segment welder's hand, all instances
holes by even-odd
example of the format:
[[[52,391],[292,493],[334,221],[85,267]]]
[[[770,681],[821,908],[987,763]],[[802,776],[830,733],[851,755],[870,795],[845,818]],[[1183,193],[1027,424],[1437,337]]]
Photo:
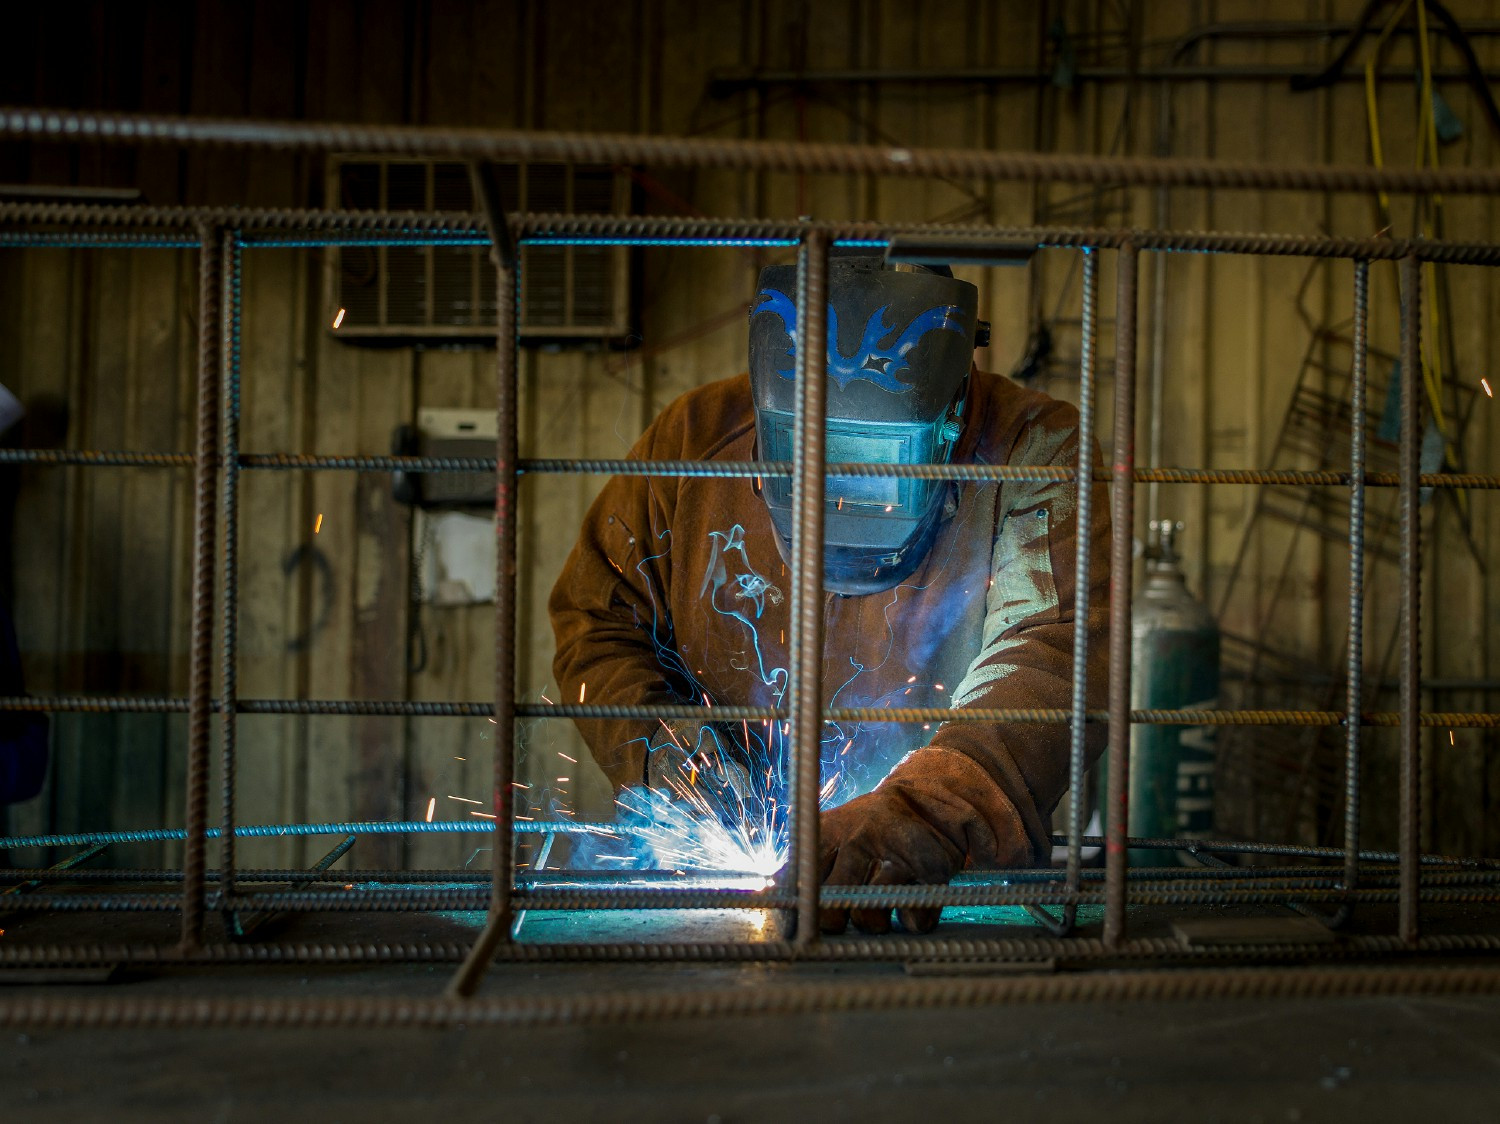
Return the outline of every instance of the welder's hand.
[[[746,752],[727,726],[718,723],[678,720],[664,722],[652,740],[647,759],[647,782],[649,787],[675,799],[697,804],[723,818],[738,820],[742,815],[746,799],[752,791]]]
[[[820,870],[824,885],[874,885],[945,884],[964,864],[965,854],[946,821],[952,811],[898,785],[883,786],[820,815]],[[940,908],[905,908],[895,911],[902,927],[911,932],[926,932],[937,926]],[[863,932],[879,934],[890,932],[892,911],[888,908],[852,910],[854,925]],[[824,933],[842,933],[852,913],[845,909],[820,910],[820,927]]]

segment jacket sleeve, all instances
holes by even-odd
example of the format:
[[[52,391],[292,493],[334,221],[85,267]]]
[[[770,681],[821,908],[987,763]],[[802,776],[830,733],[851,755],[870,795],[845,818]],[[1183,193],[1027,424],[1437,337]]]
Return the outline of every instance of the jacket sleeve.
[[[1003,485],[980,652],[953,694],[955,708],[1069,708],[1071,704],[1078,532],[1077,489],[1072,481],[1007,482]],[[968,863],[978,866],[1025,865],[1046,860],[1050,853],[1050,814],[1067,788],[1070,752],[1069,724],[992,724],[956,721],[941,726],[928,747],[913,754],[884,782],[958,811],[951,835],[964,841]],[[1110,525],[1107,486],[1096,483],[1092,491],[1088,604],[1088,707],[1102,707],[1107,696]],[[1077,411],[1067,403],[1051,402],[1022,431],[1009,459],[1011,465],[1077,465]],[[1105,731],[1097,725],[1088,727],[1086,750],[1090,765],[1105,748]]]
[[[611,477],[589,510],[547,604],[556,642],[553,669],[564,703],[596,702],[621,705],[679,703],[691,698],[676,647],[669,605],[670,581],[671,479],[634,476]],[[642,720],[592,719],[576,723],[597,762],[616,789],[646,783],[647,750],[656,723]],[[660,422],[650,427],[628,454],[631,459],[651,459],[662,454],[654,451]]]

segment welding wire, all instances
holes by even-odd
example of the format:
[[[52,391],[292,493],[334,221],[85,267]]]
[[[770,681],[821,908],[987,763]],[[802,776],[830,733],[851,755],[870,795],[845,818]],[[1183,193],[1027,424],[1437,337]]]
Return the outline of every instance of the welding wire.
[[[819,750],[822,728],[823,585],[825,424],[827,333],[827,282],[829,238],[816,230],[803,239],[798,261],[797,315],[800,329],[797,345],[797,397],[795,405],[793,583],[791,614],[792,638],[789,674],[793,728],[789,816],[790,862],[797,902],[794,944],[803,948],[817,941],[819,934]]]
[[[1420,888],[1419,837],[1421,822],[1420,762],[1421,738],[1419,717],[1421,658],[1420,583],[1421,579],[1421,537],[1418,476],[1420,469],[1422,391],[1420,337],[1422,299],[1420,262],[1410,255],[1400,262],[1401,306],[1401,395],[1399,463],[1402,480],[1399,495],[1401,605],[1400,610],[1400,661],[1399,710],[1401,717],[1399,780],[1399,838],[1401,885],[1398,926],[1401,940],[1411,943],[1419,936],[1418,897]]]
[[[1359,714],[1363,704],[1363,643],[1365,531],[1366,385],[1368,339],[1368,261],[1357,261],[1354,266],[1353,358],[1351,372],[1351,480],[1349,526],[1349,614],[1346,680],[1346,714]],[[1356,886],[1359,868],[1361,724],[1356,721],[1346,721],[1345,800],[1345,886],[1352,891]]]
[[[1125,938],[1125,912],[1128,821],[1133,568],[1136,328],[1138,251],[1127,241],[1118,250],[1114,427],[1112,450],[1114,470],[1112,525],[1109,661],[1109,747],[1106,798],[1106,858],[1104,940],[1107,945],[1119,945]]]
[[[519,265],[511,233],[496,203],[494,180],[484,169],[472,169],[476,192],[486,204],[486,216],[492,240],[491,255],[496,274],[497,323],[496,327],[497,429],[495,508],[497,542],[495,612],[495,721],[493,794],[492,893],[486,926],[468,957],[448,985],[447,994],[456,997],[472,995],[494,957],[496,949],[512,940],[512,886],[514,857],[512,829],[515,770],[516,579],[517,573],[518,505],[516,462],[518,454],[517,304],[519,297]]]
[[[1066,864],[1068,888],[1075,893],[1079,889],[1081,865],[1081,840],[1086,826],[1086,810],[1084,806],[1086,717],[1088,693],[1088,647],[1093,506],[1094,388],[1097,321],[1097,251],[1084,250],[1083,261],[1081,324],[1082,346],[1080,370],[1076,518],[1076,528],[1069,793],[1069,837]],[[1062,921],[1070,929],[1076,915],[1076,906],[1068,905]]]
[[[226,892],[232,892],[235,861],[234,813],[236,781],[237,723],[237,675],[238,549],[239,525],[237,456],[239,447],[242,302],[242,255],[240,243],[232,231],[221,232],[224,279],[221,334],[221,363],[222,431],[220,449],[223,464],[222,499],[223,580],[220,587],[222,631],[219,713],[221,741],[221,822],[220,845],[221,883]]]
[[[221,331],[220,307],[223,283],[223,246],[218,229],[206,226],[200,230],[198,336],[198,414],[194,488],[195,508],[190,664],[189,735],[186,780],[185,844],[181,947],[186,952],[198,948],[202,939],[205,887],[205,863],[211,718],[216,528],[215,484],[218,465],[218,422]]]

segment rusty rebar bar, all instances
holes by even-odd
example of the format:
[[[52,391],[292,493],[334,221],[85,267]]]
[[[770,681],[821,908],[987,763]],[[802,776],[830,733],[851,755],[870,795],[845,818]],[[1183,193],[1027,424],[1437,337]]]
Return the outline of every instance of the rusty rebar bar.
[[[237,707],[240,714],[397,717],[492,717],[494,703],[477,701],[317,699],[239,699]],[[1036,724],[1069,724],[1073,711],[1063,708],[833,707],[822,712],[825,722],[960,722]],[[1275,709],[1136,709],[1128,712],[1131,724],[1317,727],[1346,726],[1350,717],[1343,711]],[[0,696],[0,711],[106,713],[188,713],[191,699],[183,697],[85,695],[32,696]],[[591,719],[688,719],[702,717],[702,707],[686,704],[517,704],[513,710],[517,718],[566,720]],[[1500,728],[1500,712],[1420,711],[1417,720],[1422,728]],[[775,721],[790,718],[790,711],[784,708],[723,706],[714,709],[723,721]],[[1359,725],[1370,727],[1400,727],[1400,711],[1369,711],[1359,715]],[[1086,722],[1103,723],[1109,720],[1108,710],[1090,710],[1085,713]],[[219,700],[211,699],[208,706],[216,713],[220,708]]]
[[[1120,186],[1216,188],[1258,190],[1483,194],[1500,192],[1500,171],[1486,168],[1379,169],[1368,166],[1250,164],[1186,158],[1111,157],[996,151],[978,147],[938,149],[761,140],[326,123],[125,114],[15,107],[0,109],[0,137],[17,140],[191,148],[259,149],[317,153],[370,153],[477,161],[639,164],[665,168],[712,168],[811,174],[883,175]]]
[[[1064,227],[999,227],[987,225],[901,224],[708,217],[548,214],[513,214],[508,221],[518,238],[538,247],[586,238],[599,244],[794,245],[810,230],[819,230],[835,241],[883,241],[895,236],[950,239],[962,249],[984,244],[1064,249],[1112,249],[1128,240],[1142,250],[1165,252],[1200,252],[1395,261],[1414,253],[1422,260],[1472,265],[1500,265],[1500,245],[1419,239],[1347,238],[1272,233]],[[481,245],[488,242],[485,216],[476,213],[316,209],[266,209],[227,207],[131,206],[0,201],[0,223],[20,224],[20,230],[0,230],[0,245],[26,245],[28,240],[87,237],[76,228],[123,227],[135,233],[97,233],[101,246],[119,246],[121,238],[148,239],[152,231],[193,230],[206,224],[237,229],[251,248],[310,247],[380,243],[415,245]],[[195,243],[158,236],[152,244],[170,248]],[[32,230],[34,226],[70,228],[65,231]]]
[[[518,453],[517,303],[519,294],[519,265],[511,232],[491,205],[492,260],[496,274],[497,326],[497,441],[495,501],[496,537],[494,764],[493,779],[492,894],[486,926],[465,961],[448,985],[449,996],[472,996],[498,949],[512,939],[512,887],[514,856],[512,835],[516,702],[516,586],[519,519],[516,464]],[[478,173],[475,180],[487,199],[492,182]]]
[[[791,790],[788,797],[790,860],[788,864],[797,901],[794,943],[803,948],[819,939],[819,828],[820,750],[823,721],[822,684],[824,617],[823,571],[826,439],[825,425],[828,306],[827,288],[829,239],[815,230],[804,239],[798,257],[797,290],[796,381],[792,565],[793,577],[789,682],[792,735]]]
[[[1136,325],[1138,252],[1128,242],[1118,250],[1114,427],[1112,450],[1114,465],[1110,591],[1109,683],[1109,745],[1106,798],[1106,891],[1104,938],[1107,945],[1119,945],[1125,938],[1125,914],[1128,820],[1131,677],[1131,608],[1133,569]]]
[[[768,478],[792,476],[793,462],[725,461],[649,461],[572,458],[518,458],[517,474],[581,474],[668,477]],[[237,459],[240,470],[461,473],[494,472],[495,459],[370,455],[241,453]],[[828,462],[824,476],[862,476],[901,479],[938,479],[965,482],[1074,482],[1077,470],[1066,466],[947,464],[905,465]],[[1356,483],[1352,473],[1332,470],[1137,468],[1132,475],[1135,483],[1349,487]],[[160,468],[192,467],[193,453],[154,453],[120,450],[0,449],[0,464],[31,464],[55,466]],[[1420,487],[1500,491],[1500,474],[1454,473],[1421,473]],[[1398,487],[1402,481],[1399,472],[1365,472],[1364,487]],[[1109,470],[1096,470],[1092,480],[1106,484],[1115,478]]]
[[[643,988],[536,996],[506,995],[459,1002],[449,998],[366,997],[310,998],[185,998],[161,996],[21,996],[0,1007],[0,1025],[29,1030],[247,1028],[366,1029],[462,1028],[480,1025],[519,1027],[598,1025],[653,1019],[713,1018],[1075,1002],[1094,1004],[1157,1001],[1485,995],[1500,993],[1500,970],[1490,967],[1405,966],[1394,968],[1194,968],[1137,972],[1011,973],[996,977],[946,976],[912,979],[783,982],[751,987],[741,985]]]
[[[189,731],[186,784],[184,871],[181,946],[187,952],[201,945],[204,913],[208,775],[212,733],[211,713],[217,501],[215,492],[219,463],[219,392],[222,323],[220,315],[224,278],[223,246],[218,229],[200,229],[198,333],[198,405],[194,500],[195,508],[189,677]]]
[[[232,231],[222,231],[223,293],[221,308],[221,429],[220,454],[223,467],[221,512],[223,551],[221,597],[222,643],[220,653],[220,693],[217,710],[220,721],[221,803],[220,863],[224,887],[232,893],[235,850],[234,834],[238,716],[238,606],[239,468],[237,462],[239,447],[242,303],[243,291],[241,243]]]
[[[1399,834],[1401,858],[1401,891],[1399,911],[1399,934],[1403,941],[1414,942],[1418,936],[1420,875],[1418,859],[1421,818],[1420,725],[1421,623],[1420,619],[1421,543],[1419,474],[1422,440],[1421,398],[1424,392],[1421,347],[1421,267],[1417,259],[1408,255],[1400,263],[1401,337],[1399,468],[1403,480],[1399,492],[1400,552],[1400,666],[1399,711],[1401,716],[1399,782]]]
[[[1082,346],[1080,368],[1078,446],[1076,469],[1076,530],[1070,740],[1069,777],[1069,837],[1066,860],[1067,883],[1070,891],[1078,892],[1082,865],[1082,840],[1088,815],[1085,807],[1086,727],[1088,704],[1088,653],[1093,514],[1095,357],[1097,346],[1097,251],[1084,250],[1081,307]],[[1067,904],[1060,925],[1070,929],[1076,918],[1076,903]]]
[[[1348,608],[1349,612],[1346,674],[1346,714],[1358,714],[1363,704],[1363,645],[1365,522],[1366,398],[1368,333],[1368,261],[1356,261],[1354,268],[1354,305],[1350,432],[1351,436],[1349,539],[1350,543]],[[1360,801],[1361,723],[1346,723],[1345,786],[1345,884],[1351,891],[1357,886],[1360,825]]]

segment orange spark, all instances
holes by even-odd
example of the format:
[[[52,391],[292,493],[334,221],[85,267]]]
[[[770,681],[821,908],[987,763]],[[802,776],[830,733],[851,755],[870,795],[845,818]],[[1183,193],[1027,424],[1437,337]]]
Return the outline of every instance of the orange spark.
[[[333,330],[338,330],[343,322],[346,315],[346,309],[340,306],[332,323]]]
[[[323,517],[322,513],[318,513],[315,523],[314,534],[319,534]]]
[[[1482,377],[1480,381],[1483,389],[1487,396],[1493,398],[1493,392],[1487,378]]]
[[[584,702],[586,694],[586,682],[580,684],[579,701],[580,705]]]
[[[429,799],[429,803],[426,810],[425,818],[426,822],[432,822],[435,808],[435,797]]]

